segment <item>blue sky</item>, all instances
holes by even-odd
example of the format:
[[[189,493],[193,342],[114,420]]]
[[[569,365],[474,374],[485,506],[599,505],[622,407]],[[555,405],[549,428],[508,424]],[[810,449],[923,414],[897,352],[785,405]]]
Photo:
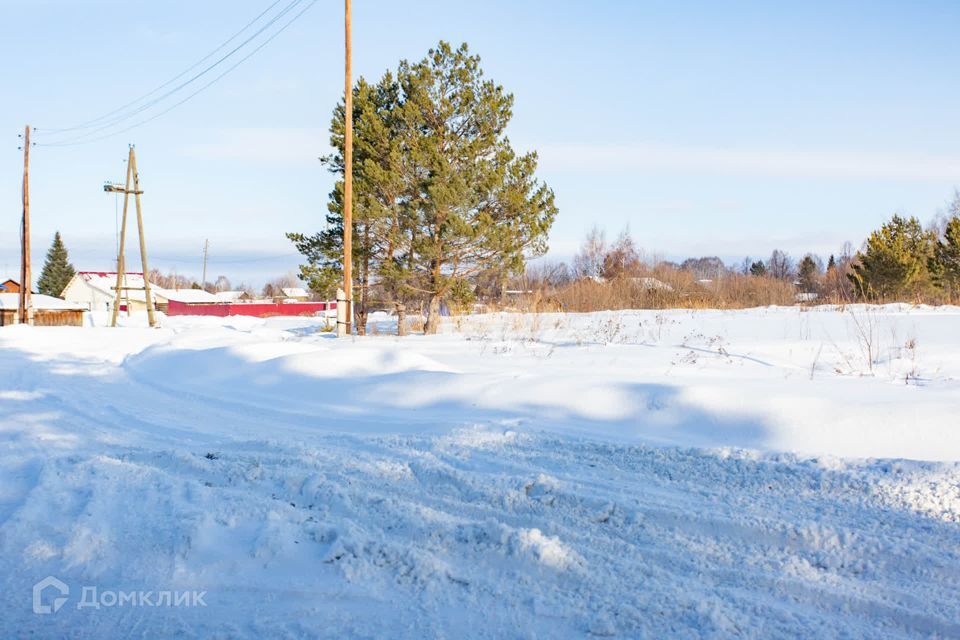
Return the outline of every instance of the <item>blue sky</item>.
[[[517,96],[510,137],[519,148],[541,151],[541,176],[554,188],[560,212],[550,239],[554,257],[570,257],[587,228],[599,223],[612,236],[626,224],[647,253],[670,258],[717,254],[729,262],[781,248],[793,254],[837,252],[845,240],[857,244],[895,210],[930,220],[960,182],[960,129],[957,125],[960,4],[953,2],[500,2],[378,2],[354,0],[355,73],[374,79],[402,58],[420,58],[437,40],[466,41],[482,58],[485,72]],[[211,243],[210,272],[257,284],[294,267],[299,260],[282,233],[320,228],[332,180],[315,158],[325,153],[330,112],[342,91],[342,2],[322,0],[255,57],[193,100],[136,131],[84,146],[34,148],[31,181],[36,270],[55,228],[61,230],[78,269],[110,269],[115,258],[115,198],[100,191],[103,180],[122,178],[128,141],[137,145],[152,266],[198,276],[204,238]],[[53,140],[44,130],[87,121],[136,98],[194,63],[270,4],[268,0],[209,2],[125,0],[0,0],[0,123],[6,145],[0,156],[0,196],[8,223],[0,228],[0,276],[17,271],[21,165],[17,136],[26,122],[40,128],[36,141]]]

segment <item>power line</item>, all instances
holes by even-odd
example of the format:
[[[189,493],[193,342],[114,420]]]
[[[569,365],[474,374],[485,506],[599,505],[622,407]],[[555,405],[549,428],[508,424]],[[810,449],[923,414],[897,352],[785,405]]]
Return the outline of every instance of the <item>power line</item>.
[[[208,259],[209,263],[213,265],[232,264],[241,264],[265,262],[269,261],[300,257],[300,253],[288,253],[286,254],[248,258],[222,258],[212,257]],[[162,256],[154,256],[154,260],[170,263],[185,264],[189,264],[194,261],[184,256],[179,256],[175,258],[160,255]]]
[[[255,264],[303,257],[298,253],[291,253],[279,255],[250,258],[227,258],[223,259],[214,257],[209,259],[209,264],[213,266],[222,265],[236,265]],[[178,266],[187,265],[196,266],[196,259],[181,255],[174,258],[166,255],[151,255],[151,261],[156,265],[157,263]],[[80,251],[80,253],[89,256],[93,260],[97,260],[105,263],[116,261],[117,256],[103,254],[99,252],[93,253]]]
[[[264,10],[233,35],[198,61],[177,75],[143,95],[117,108],[98,117],[70,127],[43,130],[45,134],[54,133],[61,133],[89,128],[117,113],[148,98],[181,78],[208,60],[246,31],[283,0],[276,0]]]
[[[89,137],[100,131],[106,130],[135,115],[153,106],[191,83],[214,68],[275,23],[303,0],[294,0],[267,24],[240,45],[199,74],[170,91],[121,118],[74,138],[48,143],[41,143],[37,146],[56,147],[82,145],[106,139],[127,132],[150,122],[166,114],[185,103],[226,76],[266,46],[290,26],[315,4],[317,0],[309,0],[306,6],[250,52],[212,80],[184,98],[165,109],[128,127],[93,138]]]
[[[83,143],[89,137],[113,127],[154,106],[192,83],[218,66],[274,24],[303,0],[293,0],[280,12],[254,33],[226,54],[200,72],[165,93],[130,111],[122,114],[87,132],[75,137],[49,143],[44,143],[45,146],[64,146],[71,143]]]

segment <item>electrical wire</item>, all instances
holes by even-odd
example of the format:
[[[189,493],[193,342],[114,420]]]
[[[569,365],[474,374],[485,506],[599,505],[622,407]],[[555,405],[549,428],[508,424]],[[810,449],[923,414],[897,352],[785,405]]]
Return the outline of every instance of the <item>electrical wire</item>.
[[[143,95],[117,108],[98,117],[70,127],[58,128],[51,129],[47,128],[42,129],[43,134],[61,133],[89,128],[126,109],[148,98],[181,78],[208,60],[251,27],[283,0],[276,0],[238,31],[212,51],[192,65],[177,75]]]
[[[212,80],[184,98],[165,109],[128,127],[100,136],[90,137],[101,131],[109,129],[123,121],[153,106],[191,83],[214,68],[275,23],[304,0],[294,0],[267,24],[229,53],[199,74],[170,91],[125,116],[77,137],[48,143],[39,143],[39,146],[52,147],[74,146],[96,142],[127,132],[153,121],[185,103],[226,76],[266,46],[290,26],[315,4],[318,0],[309,0],[304,8],[297,13],[249,53]]]
[[[163,94],[132,110],[113,118],[91,130],[78,136],[44,144],[44,146],[58,146],[62,143],[82,142],[84,139],[111,128],[154,106],[192,83],[218,66],[274,24],[294,7],[303,0],[293,0],[279,13],[249,37],[229,52],[197,74]]]
[[[254,263],[285,259],[289,258],[300,257],[300,253],[290,253],[280,255],[266,256],[251,258],[208,258],[208,264],[241,264]],[[160,255],[155,256],[151,254],[151,260],[162,262],[177,264],[188,264],[192,261],[180,255],[177,258]]]

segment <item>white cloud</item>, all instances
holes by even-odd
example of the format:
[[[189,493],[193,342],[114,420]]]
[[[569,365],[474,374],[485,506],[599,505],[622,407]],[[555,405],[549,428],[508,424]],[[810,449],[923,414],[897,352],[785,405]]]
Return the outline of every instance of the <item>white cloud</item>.
[[[918,154],[875,152],[760,150],[644,144],[632,145],[547,145],[538,147],[542,168],[546,170],[605,171],[641,171],[662,174],[710,174],[734,176],[887,180],[902,181],[955,181],[960,179],[960,156],[945,156]]]
[[[821,178],[908,181],[960,181],[960,156],[881,152],[740,149],[652,144],[620,145],[548,145],[537,146],[543,170],[590,172],[644,172],[660,174],[706,174],[747,177]],[[330,152],[327,130],[317,128],[238,128],[213,130],[208,140],[182,147],[181,154],[194,158],[292,164],[316,163],[318,157]]]

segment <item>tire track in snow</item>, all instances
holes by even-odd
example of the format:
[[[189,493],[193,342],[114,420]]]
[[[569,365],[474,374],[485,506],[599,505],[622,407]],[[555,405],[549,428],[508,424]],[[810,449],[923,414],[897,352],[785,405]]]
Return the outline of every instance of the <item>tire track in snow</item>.
[[[557,627],[629,634],[712,628],[719,632],[783,634],[800,629],[861,635],[865,624],[893,635],[956,634],[957,584],[944,574],[914,577],[911,569],[932,559],[937,548],[914,549],[911,560],[850,573],[849,561],[874,564],[877,555],[803,536],[792,523],[798,518],[791,495],[798,484],[817,481],[814,467],[783,474],[785,482],[767,479],[778,490],[745,513],[737,513],[745,505],[725,502],[725,497],[751,488],[713,484],[723,472],[744,474],[778,462],[721,459],[707,452],[617,447],[528,436],[506,444],[485,447],[457,446],[427,438],[353,438],[337,436],[285,448],[263,441],[225,445],[217,460],[186,462],[181,455],[143,451],[125,456],[127,462],[150,466],[172,478],[204,485],[219,478],[223,486],[205,487],[204,492],[227,491],[253,512],[278,510],[292,535],[321,547],[319,563],[342,567],[346,577],[394,585],[415,603],[440,583],[451,582],[470,603],[504,596],[525,600],[523,593],[535,593],[529,614],[546,610]],[[544,572],[518,554],[516,532],[536,529],[584,559],[572,579]],[[859,482],[853,477],[846,485],[838,483],[818,499],[823,506],[841,498],[844,509],[822,510],[827,538],[851,503],[858,503]],[[903,524],[884,530],[879,512],[842,525],[864,530],[855,545],[872,536],[903,535]],[[956,528],[919,519],[913,526],[956,547]],[[455,573],[438,574],[433,562],[443,566],[454,559]],[[941,563],[958,567],[956,553],[947,552]],[[516,571],[515,582],[500,583],[502,571]],[[261,469],[253,479],[246,473],[252,464]],[[276,553],[280,555],[294,543],[287,541]],[[792,566],[806,572],[783,575]],[[545,474],[566,477],[544,481]],[[713,603],[698,611],[699,602]]]

